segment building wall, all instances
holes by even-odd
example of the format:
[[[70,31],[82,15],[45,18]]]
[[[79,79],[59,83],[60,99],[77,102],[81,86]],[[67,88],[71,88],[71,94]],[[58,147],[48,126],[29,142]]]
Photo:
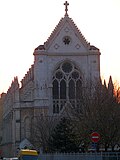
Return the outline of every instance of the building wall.
[[[19,146],[20,142],[26,138],[29,140],[31,134],[31,130],[32,121],[35,116],[44,115],[42,116],[48,115],[52,115],[53,113],[52,107],[53,103],[52,98],[52,86],[53,88],[52,81],[53,75],[58,66],[63,62],[70,62],[75,65],[78,69],[82,76],[82,80],[84,87],[88,81],[95,81],[100,78],[100,53],[98,49],[94,47],[91,47],[89,43],[85,39],[72,20],[66,15],[59,23],[44,45],[38,47],[34,51],[34,64],[30,68],[21,81],[21,88],[18,82],[18,78],[16,76],[11,84],[11,85],[6,94],[3,105],[3,137],[1,146],[4,151],[4,156],[11,156],[9,155],[15,156],[17,153],[17,149]],[[64,41],[66,37],[71,42],[67,44]]]

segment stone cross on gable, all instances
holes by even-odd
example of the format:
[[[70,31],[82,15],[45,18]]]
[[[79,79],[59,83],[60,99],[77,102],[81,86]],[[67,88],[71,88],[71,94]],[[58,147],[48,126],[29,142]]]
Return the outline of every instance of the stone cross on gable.
[[[67,10],[68,12],[68,7],[69,3],[67,1],[63,4],[65,5],[65,15],[68,15]]]

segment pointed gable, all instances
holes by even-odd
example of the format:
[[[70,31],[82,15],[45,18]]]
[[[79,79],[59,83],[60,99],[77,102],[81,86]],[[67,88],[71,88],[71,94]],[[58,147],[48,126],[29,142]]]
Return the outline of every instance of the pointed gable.
[[[79,52],[85,52],[89,50],[90,49],[90,45],[84,37],[71,18],[68,17],[70,16],[65,16],[65,17],[61,19],[48,39],[45,43],[45,47],[48,52]]]
[[[53,31],[47,40],[44,44],[45,45],[39,45],[35,50],[34,54],[38,53],[40,51],[42,54],[45,53],[49,55],[52,54],[63,55],[67,54],[66,55],[76,54],[77,55],[91,55],[93,54],[100,55],[99,49],[89,43],[85,38],[74,22],[69,16],[67,12],[68,10],[67,6],[70,4],[67,1],[64,3],[65,7],[65,15],[64,17],[60,19],[59,23],[58,23]]]

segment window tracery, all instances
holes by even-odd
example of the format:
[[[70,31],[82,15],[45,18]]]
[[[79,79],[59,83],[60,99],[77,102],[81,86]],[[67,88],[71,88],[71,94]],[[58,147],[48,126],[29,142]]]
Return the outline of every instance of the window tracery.
[[[63,39],[63,41],[65,45],[69,45],[71,41],[71,38],[69,36],[65,36]]]
[[[53,78],[53,86],[52,90],[53,100],[53,113],[59,113],[63,108],[66,102],[68,102],[74,107],[76,107],[80,105],[80,101],[82,93],[82,80],[80,71],[79,71],[75,65],[69,62],[64,62],[58,67],[54,73]]]

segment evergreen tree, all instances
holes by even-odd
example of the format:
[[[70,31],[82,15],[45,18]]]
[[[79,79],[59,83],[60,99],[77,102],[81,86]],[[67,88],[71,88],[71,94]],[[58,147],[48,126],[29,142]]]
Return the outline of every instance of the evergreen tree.
[[[50,138],[49,143],[49,147],[50,151],[54,152],[58,152],[62,153],[66,152],[67,153],[74,152],[78,152],[79,150],[79,144],[78,142],[76,133],[74,132],[74,128],[70,120],[66,118],[62,118],[60,122],[56,127],[53,132],[53,133]]]

